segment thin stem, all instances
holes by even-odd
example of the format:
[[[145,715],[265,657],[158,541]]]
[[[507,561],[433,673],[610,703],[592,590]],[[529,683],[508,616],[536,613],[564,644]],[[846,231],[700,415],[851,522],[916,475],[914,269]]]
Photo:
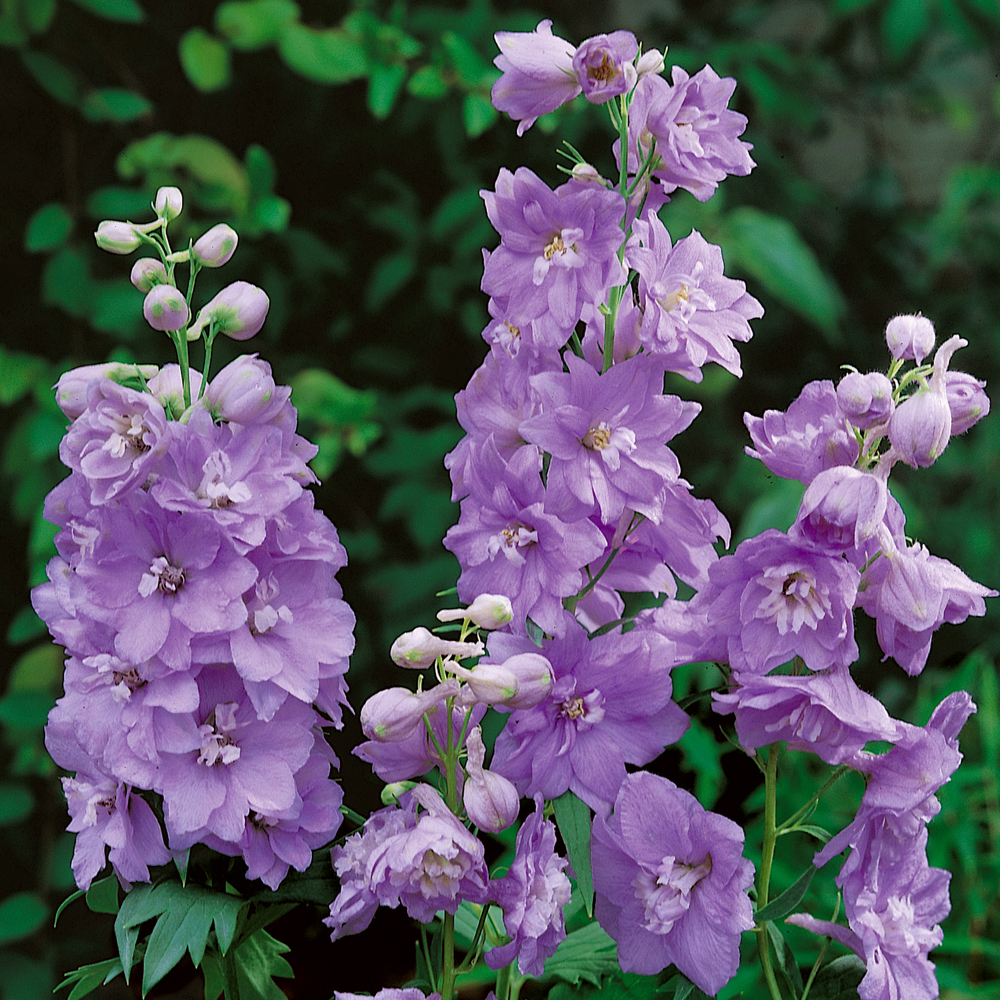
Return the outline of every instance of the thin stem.
[[[512,965],[508,965],[499,970],[497,976],[495,994],[498,1000],[509,1000],[510,996],[511,982],[513,972]]]
[[[487,902],[483,907],[470,947],[465,959],[455,970],[456,976],[469,971],[473,968],[478,960],[482,940],[485,935],[485,927],[491,903]]]
[[[777,766],[780,749],[778,744],[772,744],[769,748],[765,777],[765,795],[764,836],[760,869],[758,874],[757,901],[758,910],[763,909],[768,903],[770,877],[776,840],[776,792]],[[782,1000],[772,965],[767,927],[766,923],[757,928],[758,948],[762,968],[772,1000]]]
[[[240,994],[237,967],[235,955],[237,947],[234,941],[223,958],[222,967],[224,983],[224,992],[225,1000],[240,1000]]]
[[[430,954],[426,925],[421,923],[420,927],[421,943],[425,962],[431,982],[430,983],[432,992],[437,992],[437,983],[435,973]]]
[[[441,991],[442,1000],[451,1000],[454,990],[456,977],[454,947],[454,915],[450,913],[445,913],[443,929],[443,945]]]
[[[826,791],[851,769],[848,765],[840,765],[819,790],[815,792],[805,804],[776,828],[776,833],[779,834],[793,826],[808,813],[812,807]]]
[[[215,319],[213,320],[205,336],[205,356],[203,376],[199,394],[199,399],[204,395],[208,382],[211,363],[213,343],[217,332]]]

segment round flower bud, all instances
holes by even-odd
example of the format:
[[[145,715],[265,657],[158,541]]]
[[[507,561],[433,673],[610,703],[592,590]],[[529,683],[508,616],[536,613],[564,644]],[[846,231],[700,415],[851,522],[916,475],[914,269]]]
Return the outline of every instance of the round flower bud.
[[[270,422],[288,403],[291,390],[286,386],[278,388],[272,376],[270,366],[255,355],[243,355],[219,371],[208,386],[202,399],[204,404],[216,420],[244,424],[260,424]]]
[[[891,415],[894,405],[892,399],[892,385],[887,377],[878,371],[865,374],[850,371],[838,384],[836,391],[838,405],[853,425],[861,430],[866,430],[875,425],[886,421]]]
[[[510,826],[519,817],[520,797],[513,783],[509,779],[483,768],[485,750],[480,727],[476,726],[469,733],[466,744],[468,757],[466,766],[467,778],[463,791],[463,803],[470,819],[480,829],[496,833]]]
[[[990,402],[984,391],[985,383],[964,372],[948,371],[946,381],[946,392],[952,418],[952,436],[963,433],[990,412]]]
[[[510,599],[503,595],[481,594],[465,609],[444,609],[436,613],[438,620],[444,622],[463,620],[469,620],[479,628],[490,630],[500,628],[512,621],[513,613]]]
[[[137,369],[145,380],[151,379],[157,374],[158,368],[154,365],[137,365],[118,362],[108,362],[79,367],[62,374],[55,385],[55,396],[57,404],[66,416],[74,420],[86,411],[88,388],[95,379],[107,378],[120,384],[137,376]]]
[[[517,681],[517,691],[513,696],[503,703],[514,710],[528,709],[538,705],[549,696],[554,680],[553,668],[546,657],[538,653],[525,652],[516,654],[505,660],[502,666],[513,674]],[[480,664],[476,669],[478,671],[484,665]]]
[[[237,281],[225,287],[201,309],[187,339],[197,339],[203,329],[214,321],[218,332],[238,341],[250,339],[262,328],[269,308],[269,298],[263,290],[245,281]]]
[[[94,234],[98,246],[102,249],[112,253],[124,255],[130,254],[140,246],[142,241],[135,228],[127,222],[113,221],[106,220],[101,222]]]
[[[460,687],[456,679],[449,680],[426,691],[415,693],[404,688],[394,687],[381,690],[366,701],[360,713],[361,729],[369,739],[381,742],[398,742],[406,739],[422,722],[424,714],[442,701],[458,693]]]
[[[660,52],[655,49],[651,49],[641,54],[637,63],[637,77],[641,78],[646,75],[662,73],[665,66],[665,52]]]
[[[921,314],[896,316],[888,322],[885,333],[887,344],[892,355],[896,360],[913,359],[919,364],[933,349],[935,341],[934,324]]]
[[[141,292],[149,292],[154,286],[167,283],[166,269],[160,260],[153,258],[140,258],[133,266],[130,277],[131,283]]]
[[[222,266],[230,260],[237,246],[238,240],[238,235],[230,226],[221,223],[214,226],[199,238],[192,247],[195,258],[204,266],[213,268]]]
[[[191,316],[184,297],[179,290],[171,285],[160,284],[154,287],[148,292],[143,304],[143,313],[150,326],[159,331],[175,331],[184,327]]]
[[[904,462],[914,467],[930,467],[945,449],[952,433],[952,418],[947,393],[947,367],[954,352],[968,343],[961,338],[955,335],[937,349],[934,360],[934,370],[928,385],[905,400],[897,407],[888,425],[888,436],[894,450]]]
[[[153,204],[154,210],[159,218],[164,218],[168,221],[173,220],[181,213],[183,205],[183,199],[181,191],[175,187],[164,186],[158,189]]]

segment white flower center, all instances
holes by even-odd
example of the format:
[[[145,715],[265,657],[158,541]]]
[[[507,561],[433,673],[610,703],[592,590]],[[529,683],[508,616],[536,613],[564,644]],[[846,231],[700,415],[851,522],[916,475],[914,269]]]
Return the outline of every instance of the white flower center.
[[[140,453],[148,451],[149,447],[145,442],[143,436],[148,430],[143,423],[142,415],[138,413],[129,414],[124,413],[116,416],[105,417],[106,422],[110,425],[110,433],[102,448],[116,458],[122,458],[128,453]]]
[[[211,509],[225,509],[234,503],[245,502],[251,499],[251,491],[244,481],[232,483],[233,473],[229,457],[223,451],[214,451],[205,462],[203,476],[196,493],[199,498],[209,500]]]
[[[202,742],[201,751],[197,759],[198,763],[208,766],[214,766],[218,764],[229,765],[240,758],[240,749],[230,734],[236,727],[235,714],[237,707],[236,703],[220,703],[203,725],[199,727]]]
[[[185,581],[185,576],[183,568],[176,567],[170,564],[164,556],[156,558],[151,565],[148,572],[143,574],[139,583],[139,592],[142,597],[147,597],[155,591],[165,594],[175,594]]]
[[[712,871],[711,854],[697,865],[676,862],[674,856],[668,856],[653,870],[643,867],[632,882],[636,898],[644,905],[645,928],[654,933],[666,935],[689,908],[691,892],[700,881]]]
[[[520,524],[510,524],[490,538],[487,545],[488,555],[492,561],[499,551],[516,566],[525,563],[525,556],[518,550],[537,543],[537,531],[528,528]]]
[[[547,275],[551,267],[560,267],[566,269],[576,268],[583,265],[583,259],[577,251],[577,243],[583,239],[584,233],[581,228],[565,228],[558,233],[554,233],[544,247],[541,254],[535,259],[533,270],[533,285],[540,285]]]
[[[769,591],[761,601],[755,614],[756,618],[773,620],[782,636],[791,631],[798,634],[803,626],[815,630],[820,622],[832,609],[828,586],[816,580],[813,576],[796,564],[786,563],[781,566],[769,568],[756,580]]]

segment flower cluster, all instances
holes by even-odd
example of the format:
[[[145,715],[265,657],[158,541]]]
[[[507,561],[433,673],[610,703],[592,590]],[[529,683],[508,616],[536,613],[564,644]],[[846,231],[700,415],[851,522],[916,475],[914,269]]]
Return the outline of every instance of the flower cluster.
[[[266,362],[243,355],[207,382],[185,366],[89,366],[63,374],[56,388],[57,401],[71,422],[59,450],[71,473],[46,499],[45,516],[59,528],[47,582],[32,592],[35,609],[68,654],[64,694],[50,714],[45,742],[57,764],[77,774],[63,780],[77,841],[73,864],[77,883],[85,889],[104,865],[105,846],[121,883],[149,880],[148,868],[199,842],[245,859],[249,875],[275,888],[291,867],[304,871],[315,849],[330,840],[340,823],[341,790],[330,774],[337,763],[321,727],[340,724],[355,619],[334,576],[347,559],[333,526],[315,507],[306,486],[316,480],[307,463],[318,450],[298,435],[289,388],[276,386]],[[202,266],[218,266],[231,256],[236,238],[215,228],[195,243],[192,252]],[[176,290],[165,278],[175,262],[136,269],[160,275],[147,294],[147,315],[186,342],[188,334],[148,304],[156,289]],[[162,188],[155,204],[163,230],[180,209],[180,192]],[[242,308],[230,302],[233,312],[208,319],[213,331],[232,330]],[[148,225],[130,230],[169,254]],[[151,809],[149,802],[160,806],[167,840]],[[108,248],[108,224],[102,224],[97,242]]]

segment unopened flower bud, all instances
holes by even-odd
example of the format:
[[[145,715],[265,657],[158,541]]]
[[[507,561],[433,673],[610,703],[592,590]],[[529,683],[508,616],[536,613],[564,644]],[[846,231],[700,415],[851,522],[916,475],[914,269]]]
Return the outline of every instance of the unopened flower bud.
[[[583,183],[588,183],[595,182],[603,186],[604,181],[597,169],[589,163],[576,163],[573,168],[571,176],[572,180]]]
[[[175,331],[184,327],[191,316],[184,297],[179,290],[171,285],[156,285],[147,294],[143,304],[143,313],[147,321],[154,329],[162,331]]]
[[[637,63],[637,77],[641,78],[647,75],[662,73],[665,66],[665,49],[662,53],[655,49],[651,49],[641,55]]]
[[[187,339],[197,339],[203,329],[214,322],[218,332],[238,341],[250,339],[262,328],[269,308],[269,298],[263,290],[245,281],[236,281],[225,287],[200,310]]]
[[[510,599],[503,595],[481,594],[465,609],[444,609],[436,613],[438,620],[442,622],[469,620],[479,628],[490,630],[502,627],[512,621],[513,613]]]
[[[131,283],[141,292],[148,292],[158,284],[168,284],[166,270],[162,262],[155,258],[140,258],[133,266],[130,276]]]
[[[410,780],[388,783],[382,790],[380,794],[380,798],[383,806],[391,806],[396,805],[401,797],[407,792],[416,787],[417,783]]]
[[[78,367],[62,374],[54,387],[56,402],[64,414],[73,421],[87,410],[88,386],[96,379],[107,378],[120,384],[137,377],[140,372],[144,379],[150,379],[157,374],[158,368],[154,365],[137,365],[118,362],[104,363]]]
[[[518,681],[514,673],[501,665],[493,664],[481,664],[470,670],[450,661],[447,665],[448,669],[466,681],[476,701],[485,705],[506,704],[518,693]]]
[[[486,650],[481,642],[470,643],[445,640],[436,636],[424,627],[419,627],[398,637],[394,642],[390,650],[390,656],[397,665],[415,669],[423,669],[434,663],[438,656],[453,656],[459,658],[479,656]]]
[[[990,412],[990,402],[984,391],[985,383],[964,372],[948,371],[946,375],[946,392],[952,419],[952,435],[962,434]]]
[[[866,430],[878,423],[884,422],[891,416],[894,404],[892,398],[892,384],[884,374],[877,372],[863,374],[859,372],[849,372],[839,383],[836,390],[838,405],[853,425],[862,430]]]
[[[508,827],[517,819],[520,806],[520,798],[514,785],[510,780],[483,768],[485,752],[480,726],[471,729],[467,741],[467,778],[463,792],[463,803],[470,819],[480,829],[496,833]]]
[[[888,426],[888,436],[893,448],[902,461],[914,467],[930,467],[946,448],[952,432],[952,418],[947,393],[947,367],[954,352],[968,343],[961,338],[955,335],[938,348],[934,360],[934,369],[929,384],[902,402],[895,410]]]
[[[101,222],[94,234],[98,246],[102,249],[112,253],[124,255],[130,254],[140,246],[142,241],[135,228],[130,223],[106,220]]]
[[[238,235],[230,226],[221,223],[212,227],[195,242],[192,249],[195,257],[203,266],[213,268],[222,266],[230,260],[234,253],[238,242]]]
[[[164,186],[158,189],[153,204],[153,208],[159,218],[164,218],[169,222],[181,213],[183,205],[183,199],[181,191],[175,187]]]
[[[204,404],[210,411],[215,419],[242,424],[258,424],[267,422],[280,411],[289,399],[290,391],[288,387],[277,387],[272,376],[270,366],[254,355],[243,355],[226,366],[212,379],[203,397]]]
[[[381,742],[398,742],[406,739],[422,722],[423,717],[433,706],[459,692],[458,680],[450,679],[444,683],[426,691],[416,693],[404,688],[394,687],[381,690],[371,697],[363,706],[360,715],[361,728],[369,739]]]
[[[534,707],[549,696],[554,680],[554,673],[548,658],[538,653],[527,652],[515,654],[503,662],[502,666],[513,674],[517,680],[517,693],[503,704],[515,710]]]
[[[184,398],[184,386],[180,366],[176,364],[167,364],[153,378],[149,379],[146,388],[176,420],[185,412]],[[192,367],[189,371],[189,382],[192,399],[199,397],[203,379],[202,374]]]
[[[918,364],[933,351],[935,340],[934,324],[921,314],[896,316],[888,322],[885,333],[887,344],[892,355],[896,360],[909,359],[915,360]]]

